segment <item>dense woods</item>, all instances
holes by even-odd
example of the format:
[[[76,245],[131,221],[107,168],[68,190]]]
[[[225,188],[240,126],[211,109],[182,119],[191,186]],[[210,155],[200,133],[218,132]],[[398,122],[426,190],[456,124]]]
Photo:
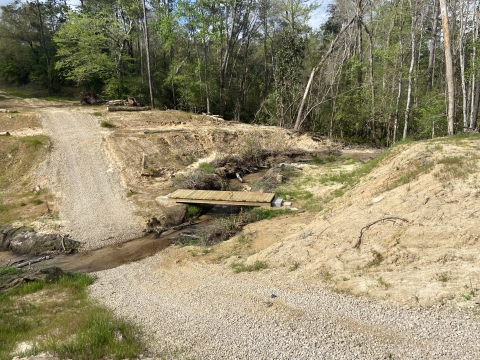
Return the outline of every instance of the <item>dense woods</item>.
[[[372,142],[388,146],[403,138],[426,138],[468,131],[476,128],[480,96],[480,84],[478,44],[480,8],[478,0],[334,0],[328,6],[327,21],[315,30],[307,25],[317,5],[303,0],[150,0],[146,4],[141,0],[82,0],[78,7],[69,7],[63,0],[17,1],[1,7],[0,40],[0,75],[8,83],[20,85],[34,83],[55,93],[67,86],[78,86],[111,98],[134,96],[146,105],[150,105],[149,78],[152,82],[152,96],[156,107],[217,114],[233,120],[293,128],[357,142]]]

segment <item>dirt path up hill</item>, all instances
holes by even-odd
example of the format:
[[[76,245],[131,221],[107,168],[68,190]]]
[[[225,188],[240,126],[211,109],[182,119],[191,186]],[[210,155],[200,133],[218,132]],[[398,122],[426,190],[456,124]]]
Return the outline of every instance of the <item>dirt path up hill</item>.
[[[134,209],[127,199],[127,190],[122,187],[119,169],[114,160],[108,157],[102,146],[102,138],[105,134],[94,116],[75,109],[46,108],[40,112],[45,133],[52,138],[53,147],[50,156],[42,166],[47,185],[60,196],[59,216],[63,223],[64,228],[74,239],[84,242],[84,249],[91,249],[100,247],[116,242],[133,238],[141,235],[142,220],[134,214]]]

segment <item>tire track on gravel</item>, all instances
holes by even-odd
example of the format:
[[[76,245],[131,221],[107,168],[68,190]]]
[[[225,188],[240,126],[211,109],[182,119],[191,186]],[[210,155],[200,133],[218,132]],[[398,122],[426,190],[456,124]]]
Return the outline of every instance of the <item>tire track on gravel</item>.
[[[134,215],[133,205],[126,199],[126,191],[121,185],[120,172],[118,166],[112,159],[108,159],[102,147],[102,137],[108,133],[100,128],[98,121],[94,116],[78,110],[70,109],[47,108],[42,110],[40,114],[45,132],[52,139],[53,147],[50,157],[43,166],[46,174],[48,187],[59,195],[61,200],[59,216],[63,223],[65,230],[75,239],[84,242],[84,249],[94,249],[113,243],[134,238],[141,235],[142,221],[139,217]]]

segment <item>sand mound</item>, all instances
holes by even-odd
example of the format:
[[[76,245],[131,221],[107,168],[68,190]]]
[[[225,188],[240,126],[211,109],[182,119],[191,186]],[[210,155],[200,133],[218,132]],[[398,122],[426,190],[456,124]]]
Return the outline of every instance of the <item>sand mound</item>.
[[[480,213],[478,169],[480,150],[480,140],[476,138],[460,139],[456,138],[402,145],[387,152],[369,175],[342,197],[335,200],[330,208],[319,213],[312,222],[299,232],[250,257],[247,262],[267,261],[270,266],[290,268],[294,263],[299,268],[288,275],[309,283],[323,283],[337,291],[386,299],[400,303],[430,305],[437,302],[453,302],[467,306],[475,306],[476,287],[480,287],[480,230],[476,222]]]

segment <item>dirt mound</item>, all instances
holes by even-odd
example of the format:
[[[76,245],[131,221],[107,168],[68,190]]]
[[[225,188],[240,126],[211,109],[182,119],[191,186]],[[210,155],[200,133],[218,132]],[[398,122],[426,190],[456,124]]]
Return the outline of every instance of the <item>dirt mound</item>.
[[[480,285],[480,230],[476,223],[479,215],[479,181],[477,173],[480,156],[480,140],[476,138],[460,139],[456,138],[403,145],[388,151],[373,171],[360,183],[317,215],[313,221],[299,232],[250,257],[247,262],[266,261],[273,267],[295,267],[296,271],[284,274],[288,277],[301,278],[308,283],[326,285],[336,291],[391,300],[398,303],[430,305],[437,302],[452,302],[475,307],[475,296]]]

